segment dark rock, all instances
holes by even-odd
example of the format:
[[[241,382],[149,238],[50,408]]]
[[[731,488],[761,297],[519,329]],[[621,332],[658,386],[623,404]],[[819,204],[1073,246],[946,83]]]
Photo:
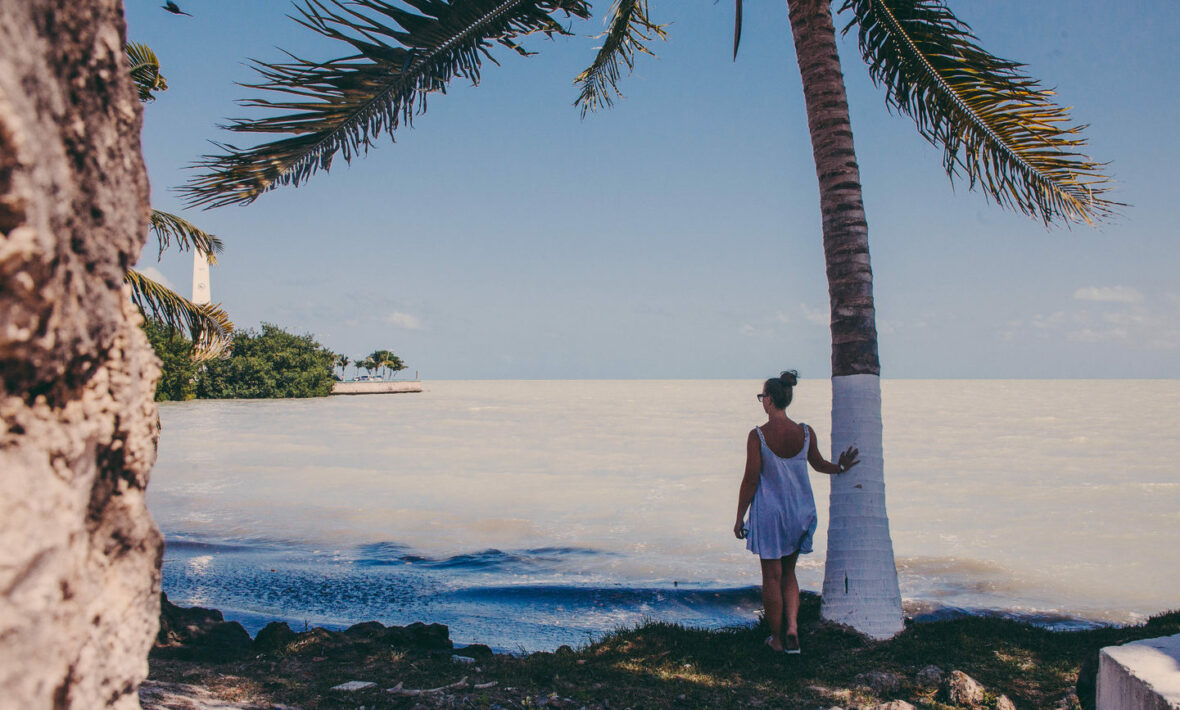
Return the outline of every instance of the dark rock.
[[[876,693],[880,694],[893,692],[899,689],[901,682],[901,678],[897,675],[893,673],[884,671],[871,671],[866,673],[858,674],[855,679],[856,683],[867,686]]]
[[[234,660],[250,652],[252,643],[248,633],[238,622],[225,622],[221,613],[214,609],[179,607],[170,603],[165,595],[161,594],[160,627],[152,654],[156,656],[194,660],[221,661]]]
[[[929,665],[919,671],[916,677],[916,682],[920,685],[926,687],[936,687],[941,685],[944,679],[945,675],[944,671],[939,667],[935,665]]]
[[[291,630],[287,623],[275,621],[268,624],[260,630],[253,642],[253,651],[258,652],[270,652],[283,650],[298,637],[296,633]]]
[[[356,645],[357,640],[349,637],[341,632],[335,632],[319,627],[314,627],[307,631],[297,634],[294,640],[288,643],[287,647],[289,651],[304,656],[315,657],[319,656],[336,655],[335,650]]]
[[[571,657],[576,654],[571,647],[567,645],[562,645],[555,650],[555,655],[561,658],[566,658]]]
[[[185,645],[206,634],[217,625],[224,622],[221,611],[197,607],[186,608],[174,605],[167,599],[166,594],[161,593],[161,603],[159,627],[156,644],[162,646]]]
[[[252,641],[248,633],[239,622],[226,622],[213,627],[195,646],[202,658],[209,660],[228,660],[238,658],[251,652]]]
[[[413,643],[412,635],[405,627],[397,626],[391,626],[386,629],[385,636],[385,641],[393,647],[405,649],[412,647]]]
[[[386,627],[381,623],[374,621],[369,621],[356,624],[345,630],[344,634],[352,637],[369,638],[381,638],[385,636],[387,631]]]
[[[166,646],[157,646],[152,649],[151,656],[159,658],[171,658],[183,660],[214,662],[225,662],[237,660],[251,653],[252,643],[248,633],[238,622],[223,622],[213,627],[203,634],[195,636],[183,644],[173,644]]]
[[[487,646],[483,644],[470,644],[454,651],[455,655],[465,656],[479,660],[485,660],[489,659],[494,655],[492,650]]]
[[[976,707],[984,701],[984,687],[964,672],[956,670],[951,672],[943,687],[944,695],[950,704]]]
[[[322,627],[314,627],[306,631],[296,634],[296,640],[303,646],[310,646],[316,644],[331,644],[335,643],[338,634]]]
[[[447,626],[440,624],[425,624],[421,622],[416,622],[404,628],[409,637],[411,645],[419,649],[434,650],[450,650],[454,645],[449,638],[449,630]]]

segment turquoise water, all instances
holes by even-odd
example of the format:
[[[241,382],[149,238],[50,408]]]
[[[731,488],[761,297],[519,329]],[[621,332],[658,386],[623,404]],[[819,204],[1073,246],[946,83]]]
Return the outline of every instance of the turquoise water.
[[[751,622],[759,607],[757,563],[730,532],[748,428],[760,423],[759,381],[428,381],[424,393],[295,401],[207,401],[163,405],[160,454],[149,489],[149,505],[167,539],[163,587],[176,602],[219,607],[254,630],[273,618],[332,626],[375,618],[386,623],[447,622],[457,640],[529,650],[583,642],[609,629],[651,618],[714,627]],[[915,614],[961,609],[1068,623],[1128,623],[1180,605],[1180,386],[1179,381],[884,381],[886,484],[895,551],[907,610]],[[828,442],[829,383],[803,380],[790,411]],[[814,554],[800,560],[799,576],[805,590],[821,588],[825,542],[827,477],[813,474],[821,521]]]

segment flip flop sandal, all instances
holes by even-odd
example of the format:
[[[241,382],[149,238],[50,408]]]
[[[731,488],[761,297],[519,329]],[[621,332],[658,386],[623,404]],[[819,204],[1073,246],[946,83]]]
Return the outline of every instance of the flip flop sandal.
[[[800,655],[801,651],[799,643],[799,639],[797,635],[786,635],[786,642],[784,645],[784,653],[792,655]]]

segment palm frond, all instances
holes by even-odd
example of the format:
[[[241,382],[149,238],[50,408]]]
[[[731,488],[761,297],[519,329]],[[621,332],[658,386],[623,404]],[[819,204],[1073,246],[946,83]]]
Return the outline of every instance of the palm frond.
[[[733,58],[735,62],[740,43],[743,20],[743,0],[735,0],[735,18],[734,29],[733,52]]]
[[[210,207],[249,202],[278,185],[298,185],[320,170],[328,170],[337,152],[347,161],[369,150],[383,131],[393,138],[395,129],[425,111],[428,93],[444,93],[449,82],[458,76],[479,83],[482,57],[496,63],[490,52],[496,42],[524,54],[516,39],[536,32],[550,36],[569,33],[553,16],[558,12],[583,18],[590,16],[586,0],[403,0],[415,13],[382,0],[304,0],[295,21],[321,35],[347,45],[351,54],[326,61],[312,61],[289,55],[291,61],[273,64],[254,62],[263,82],[246,87],[283,96],[279,99],[252,98],[242,104],[274,112],[265,118],[233,120],[226,128],[234,132],[294,134],[246,149],[220,143],[221,155],[206,155],[195,167],[205,170],[182,189],[190,204]]]
[[[222,253],[223,245],[220,239],[214,235],[206,232],[185,219],[173,214],[153,209],[150,218],[150,231],[156,236],[159,250],[158,257],[175,241],[180,251],[194,250],[206,257],[210,264],[217,264],[216,255]]]
[[[157,56],[147,45],[131,42],[125,45],[124,50],[130,66],[130,73],[138,89],[139,99],[144,102],[154,100],[156,92],[168,90],[165,78],[160,73],[160,64]]]
[[[851,10],[855,18],[843,31],[858,26],[858,44],[875,83],[885,88],[888,105],[913,118],[921,135],[944,151],[944,167],[953,181],[962,170],[973,189],[980,184],[988,196],[1002,205],[1050,222],[1089,222],[1109,216],[1121,204],[1102,197],[1110,190],[1110,179],[1103,173],[1106,164],[1094,162],[1080,151],[1086,143],[1082,135],[1085,126],[1070,125],[1069,111],[1053,102],[1054,93],[1024,73],[1025,65],[996,57],[980,47],[970,27],[953,15],[942,0],[846,0],[840,11]]]
[[[234,329],[234,325],[219,304],[197,304],[155,281],[135,269],[128,269],[124,281],[131,286],[132,300],[144,315],[152,318],[167,327],[188,332],[194,345],[194,358],[200,361],[214,358],[223,354],[231,343],[230,337]]]
[[[610,107],[616,97],[624,97],[618,86],[621,75],[620,62],[626,66],[629,73],[634,67],[635,53],[641,53],[656,56],[647,45],[656,38],[667,40],[666,26],[653,23],[649,18],[647,0],[615,0],[609,15],[609,28],[601,37],[605,38],[591,65],[577,76],[573,82],[580,87],[580,93],[574,105],[580,107],[583,119],[588,112]]]

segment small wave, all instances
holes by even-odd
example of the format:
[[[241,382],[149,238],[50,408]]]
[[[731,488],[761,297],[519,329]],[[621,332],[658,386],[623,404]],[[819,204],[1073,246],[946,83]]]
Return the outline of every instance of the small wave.
[[[943,621],[967,617],[983,617],[1007,619],[1026,623],[1053,631],[1065,631],[1088,630],[1111,626],[1108,622],[1084,618],[1055,611],[983,608],[971,608],[940,604],[916,600],[906,600],[903,605],[906,616],[919,623]]]
[[[951,599],[977,595],[1005,595],[1017,593],[1021,587],[1009,569],[999,564],[986,560],[968,559],[953,557],[910,557],[897,559],[898,574],[908,583],[906,593],[920,598]]]
[[[359,556],[357,562],[368,560],[377,563],[384,561],[388,563],[403,561],[406,556],[410,554],[410,547],[401,544],[390,542],[379,542],[359,545],[356,549]]]
[[[922,557],[898,557],[897,562],[898,571],[927,576],[933,575],[956,574],[973,577],[988,575],[1008,575],[1008,569],[992,561],[964,558],[924,556]]]
[[[483,586],[454,590],[447,596],[478,602],[498,602],[513,605],[524,603],[559,604],[577,607],[588,606],[634,607],[644,605],[657,605],[661,608],[678,605],[700,607],[740,607],[761,603],[760,588],[755,586],[711,589],[676,587],[620,587],[553,585],[524,585]]]
[[[354,562],[359,565],[372,567],[410,564],[421,568],[460,571],[522,571],[555,566],[563,562],[592,557],[612,556],[616,553],[577,547],[542,547],[511,551],[507,551],[491,548],[478,552],[435,558],[414,554],[408,547],[395,543],[376,543],[359,547],[360,556]]]
[[[244,541],[240,542],[201,540],[197,539],[173,538],[165,536],[165,552],[260,552],[269,550],[275,547],[273,543],[262,542],[256,543]]]

